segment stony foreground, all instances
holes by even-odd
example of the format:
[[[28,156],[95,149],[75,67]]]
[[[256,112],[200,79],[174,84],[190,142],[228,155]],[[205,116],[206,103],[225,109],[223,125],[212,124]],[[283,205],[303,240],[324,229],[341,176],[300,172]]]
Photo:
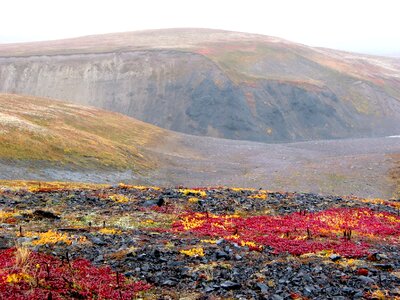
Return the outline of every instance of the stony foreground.
[[[400,299],[400,202],[395,200],[365,199],[350,197],[318,196],[314,194],[284,193],[238,188],[218,188],[199,189],[134,187],[122,185],[95,189],[39,185],[23,189],[0,189],[0,290],[3,299],[130,299],[361,299]]]

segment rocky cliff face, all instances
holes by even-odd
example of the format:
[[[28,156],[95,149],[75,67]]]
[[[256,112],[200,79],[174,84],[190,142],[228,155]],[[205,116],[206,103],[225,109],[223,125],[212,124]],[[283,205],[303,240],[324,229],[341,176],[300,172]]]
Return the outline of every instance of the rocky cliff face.
[[[7,92],[29,94],[67,100],[78,103],[91,105],[126,114],[150,123],[181,132],[237,138],[244,137],[256,125],[247,106],[243,91],[232,83],[216,65],[201,55],[174,51],[135,51],[137,52],[60,56],[43,56],[23,58],[0,58],[1,79],[0,89]]]
[[[334,71],[303,56],[277,57],[278,50],[249,50],[247,44],[243,46],[236,44],[234,51],[220,49],[218,53],[203,49],[206,44],[189,49],[156,48],[138,49],[99,51],[83,51],[52,53],[35,49],[35,56],[28,52],[13,57],[11,52],[2,53],[0,48],[0,92],[25,94],[55,98],[116,111],[171,130],[197,135],[270,142],[388,135],[400,133],[400,102],[396,95],[400,90],[396,77],[389,75],[382,79],[384,83],[379,85],[365,78],[358,78],[353,74]],[[290,46],[281,45],[283,55]],[[385,85],[388,77],[392,80],[390,85]],[[243,48],[247,54],[242,56]],[[219,48],[213,44],[212,49]]]

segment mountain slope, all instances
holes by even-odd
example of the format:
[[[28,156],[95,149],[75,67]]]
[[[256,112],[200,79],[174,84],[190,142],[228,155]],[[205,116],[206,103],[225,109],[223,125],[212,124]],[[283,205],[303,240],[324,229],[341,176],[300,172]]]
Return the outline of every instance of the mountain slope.
[[[99,169],[123,170],[128,169],[139,172],[148,170],[156,167],[158,161],[146,150],[161,142],[167,143],[168,136],[173,139],[174,134],[148,124],[130,118],[123,115],[88,107],[79,106],[49,99],[9,94],[0,94],[0,160],[24,161],[64,167]]]
[[[192,186],[213,186],[220,185],[233,186],[262,187],[273,190],[316,192],[328,194],[353,194],[366,197],[390,197],[400,190],[398,166],[400,147],[399,138],[355,139],[279,144],[270,144],[192,136],[168,131],[119,114],[43,98],[6,94],[0,94],[0,179],[10,179],[72,181],[103,183],[116,183],[121,182],[169,186],[185,185]]]
[[[51,97],[99,107],[126,114],[161,127],[190,134],[268,142],[287,142],[304,140],[380,136],[398,134],[400,130],[400,59],[376,57],[318,48],[314,48],[267,36],[205,29],[172,29],[92,36],[66,40],[20,44],[0,45],[0,91]]]

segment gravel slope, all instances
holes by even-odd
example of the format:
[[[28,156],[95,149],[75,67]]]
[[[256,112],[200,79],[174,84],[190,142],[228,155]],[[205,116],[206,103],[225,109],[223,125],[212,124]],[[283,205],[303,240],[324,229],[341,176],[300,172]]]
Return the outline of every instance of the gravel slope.
[[[394,155],[400,153],[400,138],[386,138],[319,141],[284,144],[268,144],[189,136],[182,136],[179,143],[167,143],[146,149],[162,162],[158,168],[142,174],[133,173],[129,171],[105,171],[89,169],[71,169],[67,166],[57,167],[30,162],[5,160],[0,161],[0,179],[23,179],[117,183],[121,182],[154,184],[166,186],[184,185],[189,186],[214,186],[218,185],[231,186],[261,187],[271,190],[280,190],[314,192],[326,194],[337,194],[387,198],[391,198],[398,187],[388,176],[397,162]]]

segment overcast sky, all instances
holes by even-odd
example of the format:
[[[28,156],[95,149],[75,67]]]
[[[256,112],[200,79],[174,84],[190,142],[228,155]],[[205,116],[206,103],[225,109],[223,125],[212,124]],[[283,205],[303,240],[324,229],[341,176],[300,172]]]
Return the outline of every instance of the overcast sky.
[[[163,28],[188,27],[196,27],[222,29],[272,35],[313,46],[319,46],[352,51],[385,55],[400,55],[400,0],[392,0],[250,0],[127,0],[1,0],[0,31],[0,43],[56,39],[93,34]]]

